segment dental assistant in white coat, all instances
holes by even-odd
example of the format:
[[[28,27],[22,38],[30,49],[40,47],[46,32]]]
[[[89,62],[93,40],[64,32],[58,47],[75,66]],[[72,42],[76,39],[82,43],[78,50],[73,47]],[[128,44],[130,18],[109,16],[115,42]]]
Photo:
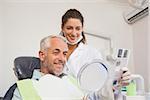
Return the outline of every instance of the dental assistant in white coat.
[[[67,55],[67,68],[66,72],[70,74],[76,78],[77,78],[76,74],[82,66],[93,59],[102,59],[101,53],[97,50],[88,46],[86,43],[86,39],[83,31],[84,21],[84,19],[82,15],[78,10],[74,9],[69,9],[62,17],[61,31],[61,35],[62,35],[67,39],[68,43],[68,45],[69,49]],[[92,100],[112,100],[114,99],[113,95],[112,86],[112,82],[106,82],[110,84],[108,84],[104,86],[105,87],[101,89],[101,91],[98,96],[96,94],[96,98]],[[130,74],[128,70],[126,70],[126,72],[122,74],[122,78],[120,80],[123,85],[128,85],[129,83],[130,78]]]

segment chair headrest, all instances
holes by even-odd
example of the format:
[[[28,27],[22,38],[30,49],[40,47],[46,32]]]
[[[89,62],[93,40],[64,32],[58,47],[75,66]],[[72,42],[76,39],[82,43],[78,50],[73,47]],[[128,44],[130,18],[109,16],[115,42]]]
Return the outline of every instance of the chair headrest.
[[[36,57],[24,56],[19,57],[15,58],[14,63],[14,68],[15,74],[19,80],[26,79],[27,78],[31,78],[33,73],[33,70],[36,69],[40,69],[40,59]]]

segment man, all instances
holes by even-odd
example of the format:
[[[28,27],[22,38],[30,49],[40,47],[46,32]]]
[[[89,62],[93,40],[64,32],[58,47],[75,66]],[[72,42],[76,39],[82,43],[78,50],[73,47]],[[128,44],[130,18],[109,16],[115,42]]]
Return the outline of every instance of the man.
[[[40,45],[39,57],[41,62],[41,65],[40,70],[34,70],[32,78],[34,80],[39,80],[42,76],[46,74],[50,74],[60,77],[64,76],[63,71],[64,66],[66,62],[66,56],[68,49],[67,43],[66,42],[64,38],[60,36],[50,35],[52,36],[45,37],[45,38],[41,40]],[[12,99],[15,100],[22,100],[22,97],[18,88],[17,87],[15,91]],[[18,83],[17,84],[19,87]],[[31,99],[30,96],[29,98]]]
[[[36,69],[34,70],[32,78],[32,81],[29,79],[22,80],[17,82],[17,87],[14,92],[12,100],[40,100],[46,97],[42,97],[42,98],[39,96],[44,96],[40,94],[42,90],[41,88],[40,90],[36,83],[39,81],[37,80],[41,81],[39,80],[45,76],[50,75],[60,77],[54,81],[50,81],[52,82],[50,84],[46,84],[47,89],[53,85],[52,83],[60,84],[58,82],[62,83],[64,86],[61,91],[67,91],[68,94],[68,90],[66,89],[70,89],[72,93],[69,93],[68,97],[65,97],[64,100],[72,100],[70,99],[73,95],[73,99],[79,100],[75,98],[77,96],[79,97],[77,98],[84,99],[85,98],[81,90],[72,82],[69,82],[73,79],[66,79],[68,76],[63,73],[63,70],[67,59],[66,54],[67,56],[68,47],[67,43],[64,37],[63,37],[59,35],[51,35],[42,39],[40,43],[40,52],[39,50],[40,66],[41,64],[40,70]],[[46,94],[47,91],[52,92],[56,91],[52,89],[49,91],[50,90],[46,90],[41,94]],[[56,98],[58,99],[60,93],[66,95],[66,93],[63,93],[59,92]],[[56,84],[53,88],[57,90],[58,88]],[[62,82],[61,80],[57,80],[60,78],[64,80],[62,81],[68,81],[66,82]],[[61,100],[64,98],[59,98],[59,100]],[[70,86],[71,87],[66,86],[66,84]],[[55,78],[51,76],[50,78]],[[49,99],[51,100],[51,97],[47,99]],[[71,78],[73,78],[72,76]],[[48,80],[50,80],[49,78]]]

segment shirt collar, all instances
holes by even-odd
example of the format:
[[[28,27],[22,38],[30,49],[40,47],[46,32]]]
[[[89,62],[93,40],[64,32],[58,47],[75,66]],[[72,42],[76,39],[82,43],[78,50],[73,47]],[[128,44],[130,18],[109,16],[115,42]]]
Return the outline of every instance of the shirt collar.
[[[39,69],[35,69],[33,72],[32,80],[33,79],[38,80],[43,76],[43,72],[42,74]]]

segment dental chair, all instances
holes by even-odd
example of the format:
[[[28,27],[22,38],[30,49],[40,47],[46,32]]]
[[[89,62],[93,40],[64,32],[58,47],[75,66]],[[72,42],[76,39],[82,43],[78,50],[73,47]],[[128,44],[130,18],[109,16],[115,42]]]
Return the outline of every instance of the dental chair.
[[[36,57],[23,56],[15,58],[14,63],[14,67],[13,69],[16,76],[18,80],[28,79],[32,78],[33,70],[36,69],[40,69],[40,59]],[[17,85],[15,82],[7,91],[3,99],[4,100],[11,100],[13,96],[13,94],[17,86]]]
[[[27,79],[32,77],[33,71],[35,69],[40,69],[40,59],[36,57],[27,57],[23,56],[25,57],[21,56],[23,57],[17,57],[14,61],[14,72],[18,79],[18,80]]]

